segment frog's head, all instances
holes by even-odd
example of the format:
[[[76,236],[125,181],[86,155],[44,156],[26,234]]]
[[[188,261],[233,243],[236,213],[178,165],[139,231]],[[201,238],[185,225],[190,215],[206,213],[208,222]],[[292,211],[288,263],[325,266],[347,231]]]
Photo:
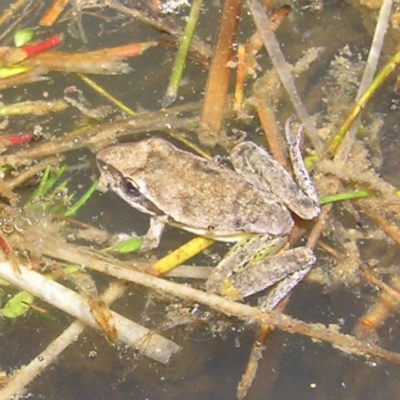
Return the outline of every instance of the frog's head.
[[[98,153],[96,159],[97,165],[100,172],[100,177],[98,186],[101,191],[111,190],[133,207],[144,213],[152,215],[160,215],[164,214],[146,197],[146,190],[145,183],[141,180],[135,178],[135,169],[139,168],[143,154],[140,153],[132,153],[132,144],[123,144],[110,147],[103,150]],[[127,156],[135,154],[135,164],[128,161],[133,159]]]

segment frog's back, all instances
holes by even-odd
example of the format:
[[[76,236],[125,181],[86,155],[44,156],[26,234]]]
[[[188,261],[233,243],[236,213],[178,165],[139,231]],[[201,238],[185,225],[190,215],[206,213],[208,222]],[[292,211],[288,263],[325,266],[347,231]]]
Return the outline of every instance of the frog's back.
[[[269,199],[237,173],[214,161],[210,161],[178,149],[168,142],[158,138],[152,138],[131,144],[114,146],[115,152],[124,162],[119,164],[118,171],[124,176],[133,180],[142,194],[163,214],[166,222],[204,236],[227,240],[241,232],[268,233],[275,235],[286,234],[292,223],[290,215],[288,211]],[[115,155],[109,153],[100,157],[115,168]]]

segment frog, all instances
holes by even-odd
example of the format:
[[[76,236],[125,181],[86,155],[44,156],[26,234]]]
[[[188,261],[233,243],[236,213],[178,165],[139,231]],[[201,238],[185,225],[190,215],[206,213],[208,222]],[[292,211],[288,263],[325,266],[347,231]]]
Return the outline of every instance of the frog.
[[[135,209],[150,215],[150,227],[143,239],[142,251],[158,247],[165,226],[170,225],[198,235],[220,241],[237,242],[237,244],[213,270],[205,284],[206,291],[218,293],[234,300],[239,300],[269,287],[275,285],[263,306],[266,311],[272,310],[309,271],[316,260],[312,251],[305,247],[297,247],[272,256],[259,256],[268,249],[278,249],[284,245],[295,224],[291,212],[303,219],[311,220],[319,214],[318,199],[310,177],[304,166],[300,150],[300,129],[296,134],[291,131],[291,121],[287,120],[285,129],[295,180],[265,149],[251,141],[243,141],[235,145],[229,155],[232,168],[214,159],[210,160],[177,147],[167,140],[159,137],[151,137],[134,142],[114,145],[98,152],[96,159],[100,174],[100,184],[115,193]]]

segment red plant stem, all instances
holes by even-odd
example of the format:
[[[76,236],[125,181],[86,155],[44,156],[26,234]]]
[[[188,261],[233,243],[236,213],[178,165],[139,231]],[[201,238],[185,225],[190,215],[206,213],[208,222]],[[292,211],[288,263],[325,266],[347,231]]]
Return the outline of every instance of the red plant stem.
[[[62,42],[63,34],[57,34],[39,43],[35,44],[26,45],[19,48],[10,47],[0,48],[0,53],[2,60],[6,66],[14,65],[21,62],[58,45]]]
[[[0,138],[0,143],[3,142],[7,144],[9,146],[15,146],[23,144],[28,143],[32,140],[34,136],[32,132],[28,132],[30,133],[13,134],[1,135]]]
[[[26,57],[24,58],[28,58],[32,57],[37,54],[57,46],[62,43],[63,35],[61,34],[57,34],[41,42],[40,43],[22,46],[21,49],[26,53]]]

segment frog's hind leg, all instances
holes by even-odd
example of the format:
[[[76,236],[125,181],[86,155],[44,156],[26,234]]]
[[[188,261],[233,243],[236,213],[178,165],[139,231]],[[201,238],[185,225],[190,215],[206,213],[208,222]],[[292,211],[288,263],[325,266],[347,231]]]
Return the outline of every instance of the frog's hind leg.
[[[273,310],[284,297],[288,295],[293,288],[306,276],[311,269],[315,261],[315,257],[314,259],[300,269],[292,273],[282,280],[275,285],[265,298],[261,301],[259,306],[263,312],[268,312]]]
[[[268,295],[261,307],[264,311],[269,311],[273,309],[303,278],[309,271],[316,260],[314,254],[310,249],[303,247],[298,247],[276,255],[254,264],[227,279],[222,286],[230,298],[234,295],[237,299],[244,298],[276,284],[276,285]]]
[[[211,293],[219,293],[233,300],[242,299],[244,296],[235,289],[230,281],[230,278],[241,273],[241,272],[248,268],[252,269],[252,266],[258,263],[262,259],[264,261],[268,260],[271,254],[275,254],[285,245],[287,237],[271,237],[267,235],[253,235],[243,239],[235,244],[220,262],[212,271],[205,284],[206,290]],[[256,260],[252,265],[250,261],[252,258]]]

